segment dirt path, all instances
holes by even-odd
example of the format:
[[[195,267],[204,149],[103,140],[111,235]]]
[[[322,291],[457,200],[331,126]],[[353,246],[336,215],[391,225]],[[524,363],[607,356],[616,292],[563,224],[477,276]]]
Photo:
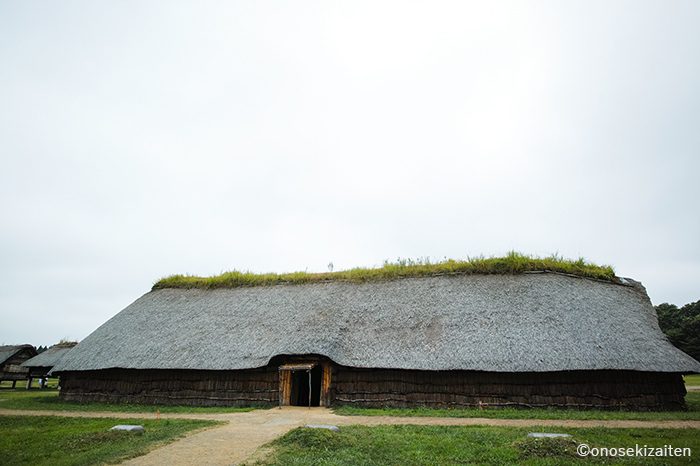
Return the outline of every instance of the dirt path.
[[[700,421],[672,420],[662,421],[610,420],[553,420],[419,417],[357,416],[340,416],[327,409],[289,407],[281,409],[257,410],[244,413],[194,414],[169,413],[159,415],[164,419],[172,418],[217,420],[227,422],[223,426],[193,433],[180,440],[157,449],[143,456],[127,461],[125,465],[225,465],[237,464],[249,457],[262,445],[296,427],[308,424],[357,425],[443,425],[466,426],[478,425],[520,427],[558,427],[581,428],[596,427],[621,428],[687,428],[700,429]],[[156,414],[151,413],[85,412],[53,411],[28,411],[0,409],[0,415],[64,416],[75,417],[106,417],[128,419],[154,419]]]
[[[249,457],[261,446],[296,427],[312,423],[318,423],[321,417],[317,410],[301,409],[282,409],[258,410],[246,413],[222,414],[218,420],[229,421],[226,425],[197,433],[153,451],[146,455],[121,463],[125,465],[141,466],[178,465],[228,465],[237,464]]]

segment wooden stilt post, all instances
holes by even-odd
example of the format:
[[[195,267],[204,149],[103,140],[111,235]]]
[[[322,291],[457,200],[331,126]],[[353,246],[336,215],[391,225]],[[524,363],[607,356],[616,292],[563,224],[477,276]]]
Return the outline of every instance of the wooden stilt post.
[[[32,381],[32,377],[29,377],[27,381],[26,389],[30,389],[31,387]]]
[[[16,380],[13,380],[12,383],[12,388],[14,389],[16,386]]]
[[[311,408],[312,389],[311,370],[307,370],[308,377],[309,383],[309,392],[308,405],[309,409]]]

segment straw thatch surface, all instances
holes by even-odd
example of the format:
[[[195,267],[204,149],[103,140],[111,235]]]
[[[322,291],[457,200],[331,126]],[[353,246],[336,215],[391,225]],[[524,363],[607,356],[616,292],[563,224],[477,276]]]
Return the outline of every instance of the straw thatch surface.
[[[77,343],[68,343],[66,344],[58,344],[52,346],[43,352],[29,359],[22,364],[22,366],[29,367],[54,367]]]
[[[0,364],[4,363],[13,356],[24,349],[34,348],[28,344],[24,344],[22,345],[4,345],[0,346]]]
[[[612,369],[663,372],[700,372],[700,363],[673,347],[660,331],[654,309],[644,289],[634,281],[624,285],[548,273],[516,275],[480,275],[410,278],[361,284],[340,282],[227,289],[165,289],[150,291],[92,333],[54,367],[54,372],[122,368],[147,369],[202,369],[223,370],[262,367],[276,354],[321,354],[341,365],[354,367],[435,370],[473,370],[503,372],[529,372]]]

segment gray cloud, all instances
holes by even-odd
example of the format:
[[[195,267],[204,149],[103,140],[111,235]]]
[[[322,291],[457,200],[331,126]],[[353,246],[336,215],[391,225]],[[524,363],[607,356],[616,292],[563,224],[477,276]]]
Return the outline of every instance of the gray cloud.
[[[697,212],[700,124],[700,8],[696,2],[510,3],[423,2],[193,3],[4,3],[0,5],[0,298],[0,343],[50,344],[63,337],[80,339],[140,295],[159,277],[173,273],[211,274],[234,268],[261,271],[322,270],[333,260],[336,270],[401,257],[455,257],[500,254],[512,249],[543,255],[554,253],[612,264],[620,274],[644,281],[654,302],[683,303],[700,299],[700,217]]]

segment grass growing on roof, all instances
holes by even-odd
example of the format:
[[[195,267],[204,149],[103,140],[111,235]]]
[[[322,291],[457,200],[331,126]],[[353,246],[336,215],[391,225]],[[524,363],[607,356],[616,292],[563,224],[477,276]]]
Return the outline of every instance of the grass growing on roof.
[[[410,260],[400,259],[395,262],[386,262],[379,268],[355,268],[343,271],[318,273],[294,272],[285,274],[232,271],[209,277],[202,277],[186,275],[175,275],[161,279],[153,285],[153,289],[172,288],[203,288],[207,289],[284,284],[300,284],[329,281],[364,282],[399,278],[429,276],[449,274],[518,274],[527,272],[546,271],[556,272],[614,282],[618,281],[612,266],[601,266],[588,262],[582,258],[575,260],[565,259],[556,255],[544,258],[528,256],[513,251],[503,257],[482,257],[459,260],[450,259],[434,263],[427,259]]]

